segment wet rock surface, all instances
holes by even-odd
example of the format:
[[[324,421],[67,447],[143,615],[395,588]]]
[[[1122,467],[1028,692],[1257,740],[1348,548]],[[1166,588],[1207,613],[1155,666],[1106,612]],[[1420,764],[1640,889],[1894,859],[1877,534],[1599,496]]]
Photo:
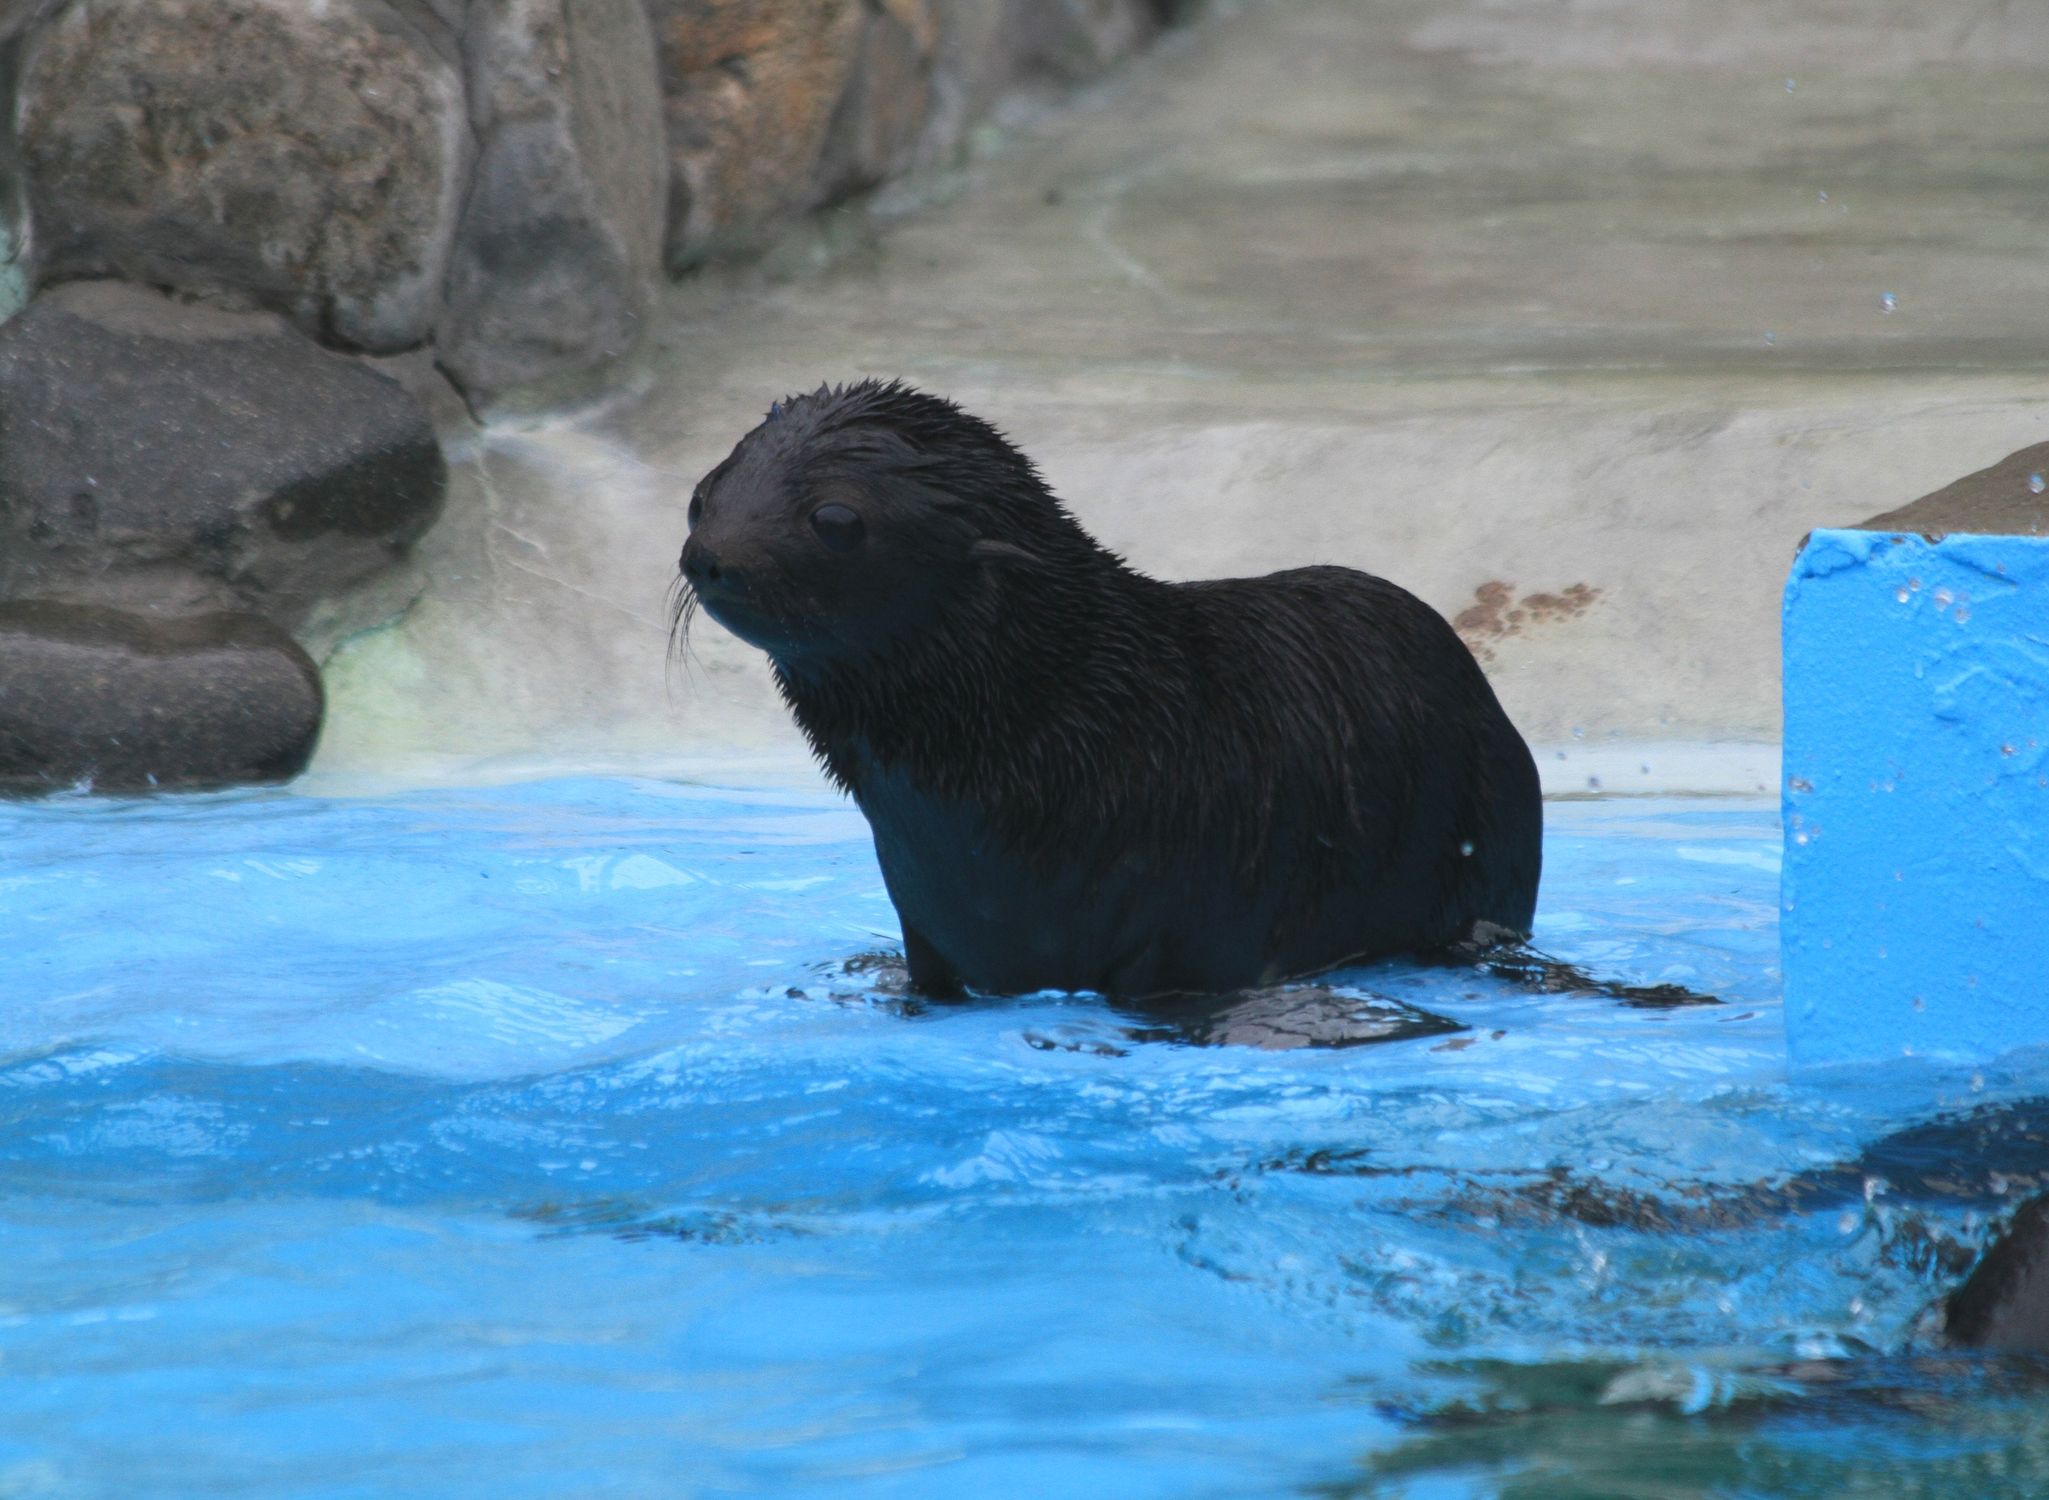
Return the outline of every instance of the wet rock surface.
[[[419,403],[390,378],[316,346],[273,317],[182,305],[153,293],[107,281],[58,288],[0,330],[0,597],[52,597],[157,610],[242,609],[294,628],[321,601],[385,569],[434,520],[447,472],[431,425]]]
[[[453,250],[446,321],[437,339],[442,362],[475,404],[488,409],[516,390],[528,403],[582,394],[639,344],[659,286],[669,170],[652,34],[640,0],[516,0],[475,10],[465,40],[472,116],[480,143],[473,184]]]
[[[1454,1033],[1466,1029],[1452,1020],[1384,996],[1309,984],[1255,990],[1222,997],[1190,998],[1122,1008],[1142,1023],[1128,1034],[1136,1041],[1175,1041],[1202,1046],[1241,1046],[1273,1051],[1307,1048],[1342,1048]]]
[[[322,719],[323,695],[318,670],[291,638],[263,619],[245,615],[146,617],[108,609],[43,602],[0,603],[0,794],[36,794],[88,785],[99,793],[195,789],[287,780],[303,769],[313,750]]]
[[[424,341],[434,327],[469,166],[471,139],[455,37],[441,12],[418,0],[78,0],[33,38],[20,88],[21,149],[43,276],[117,275],[148,284],[231,298],[285,312],[307,331],[374,352],[392,352]]]
[[[2049,529],[2049,443],[2039,443],[2015,452],[1998,462],[1905,505],[1858,523],[1862,529],[1916,533],[1931,537],[1959,533],[2039,535]]]

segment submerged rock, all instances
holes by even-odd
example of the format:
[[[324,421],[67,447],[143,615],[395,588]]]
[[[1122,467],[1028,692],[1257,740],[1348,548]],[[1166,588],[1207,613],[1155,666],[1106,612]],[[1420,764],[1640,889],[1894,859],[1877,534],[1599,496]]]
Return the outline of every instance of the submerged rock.
[[[362,581],[386,566],[433,521],[442,497],[447,469],[425,410],[392,379],[313,344],[273,317],[182,305],[154,293],[109,282],[70,284],[40,299],[0,331],[0,594],[182,611],[226,608],[252,611],[293,629],[318,600]]]
[[[447,317],[438,338],[441,361],[477,406],[488,409],[515,388],[529,401],[576,394],[637,346],[661,280],[669,169],[653,38],[640,0],[511,0],[474,10],[464,44],[479,153],[450,268]]]
[[[1341,1048],[1463,1032],[1461,1024],[1388,997],[1311,983],[1250,990],[1228,995],[1172,997],[1150,1002],[1124,1003],[1120,1008],[1146,1023],[1125,1033],[1133,1040],[1178,1042],[1203,1046],[1240,1046],[1272,1051],[1308,1048]]]
[[[86,784],[101,792],[207,788],[288,779],[304,768],[317,740],[324,707],[318,669],[287,635],[261,618],[230,613],[154,619],[102,608],[41,602],[0,603],[0,792],[35,794]]]
[[[471,135],[453,33],[441,13],[419,0],[78,0],[33,38],[19,93],[20,146],[44,277],[113,274],[182,291],[220,295],[286,312],[305,329],[372,352],[393,352],[425,340],[434,325],[469,166]]]

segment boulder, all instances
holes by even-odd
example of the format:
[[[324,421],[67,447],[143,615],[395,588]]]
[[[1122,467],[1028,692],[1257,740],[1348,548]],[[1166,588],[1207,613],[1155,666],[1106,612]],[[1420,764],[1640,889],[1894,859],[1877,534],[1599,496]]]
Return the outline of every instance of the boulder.
[[[1006,0],[1006,41],[1001,50],[1011,77],[1049,76],[1061,84],[1079,83],[1098,74],[1145,46],[1159,29],[1163,9],[1152,0]]]
[[[177,618],[150,618],[90,606],[17,602],[0,605],[0,793],[37,794],[87,784],[97,792],[197,789],[286,780],[304,768],[317,740],[323,712],[322,682],[314,665],[289,637],[265,620],[245,615],[216,614]]]
[[[861,51],[866,13],[863,0],[648,0],[662,69],[671,167],[666,261],[679,272],[717,250],[759,247],[788,216],[812,207],[817,198],[819,165],[827,136]]]
[[[909,170],[917,161],[922,137],[933,106],[932,65],[939,38],[938,16],[928,0],[881,0],[867,10],[853,72],[828,131],[819,166],[815,198],[822,203],[872,187]]]
[[[636,348],[661,282],[669,166],[652,34],[640,0],[500,0],[474,9],[464,43],[472,118],[479,142],[474,182],[457,234],[450,269],[447,316],[437,337],[442,364],[477,406],[487,410],[515,391],[534,401],[582,393],[604,369]]]
[[[315,345],[273,316],[192,306],[115,282],[94,282],[56,288],[0,330],[0,597],[42,597],[126,607],[247,610],[293,629],[320,598],[350,588],[388,565],[435,519],[446,484],[446,467],[425,410],[392,379]]]
[[[62,4],[64,0],[0,0],[0,43],[12,40],[37,22],[53,12]]]
[[[285,312],[309,333],[374,352],[394,352],[425,340],[436,321],[469,166],[471,135],[455,42],[441,11],[422,0],[78,0],[30,38],[18,109],[21,156],[43,279],[109,275]]]
[[[1061,89],[1087,80],[1145,44],[1177,7],[1172,0],[931,0],[937,34],[930,72],[930,101],[919,154],[931,158],[958,148],[974,122],[990,112],[1008,89],[1035,82]]]

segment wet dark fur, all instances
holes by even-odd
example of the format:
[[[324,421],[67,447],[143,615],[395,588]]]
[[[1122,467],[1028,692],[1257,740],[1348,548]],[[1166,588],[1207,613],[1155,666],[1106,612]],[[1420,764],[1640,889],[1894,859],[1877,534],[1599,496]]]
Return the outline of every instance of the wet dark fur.
[[[1945,1332],[1950,1341],[1960,1345],[1992,1349],[2049,1353],[2049,1194],[2032,1200],[2021,1209],[2003,1235],[1992,1245],[1968,1279],[1948,1297],[1945,1307]]]
[[[1354,957],[1449,948],[1482,931],[1524,934],[1531,924],[1540,863],[1540,805],[1534,764],[1469,652],[1439,615],[1395,585],[1349,568],[1309,567],[1256,578],[1166,584],[1131,571],[1069,518],[1030,463],[989,426],[942,400],[893,384],[865,383],[782,402],[698,487],[683,564],[696,604],[769,654],[783,695],[828,771],[869,817],[916,983],[927,990],[1093,989],[1123,995],[1223,991],[1322,970]],[[810,534],[811,509],[832,500],[861,511],[869,529],[860,550],[835,556]]]

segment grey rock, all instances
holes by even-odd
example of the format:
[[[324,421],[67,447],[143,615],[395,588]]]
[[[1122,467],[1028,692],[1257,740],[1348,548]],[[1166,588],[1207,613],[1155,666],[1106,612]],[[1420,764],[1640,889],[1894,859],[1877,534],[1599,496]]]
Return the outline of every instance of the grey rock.
[[[652,33],[641,0],[491,0],[474,6],[465,39],[472,117],[480,144],[473,184],[452,254],[447,316],[438,337],[441,362],[477,407],[488,411],[515,397],[534,403],[582,394],[638,345],[661,280],[669,165]]]
[[[931,98],[921,150],[926,156],[941,157],[957,148],[974,122],[990,110],[1011,78],[1012,59],[1006,54],[1006,0],[933,0],[937,33],[930,82]]]
[[[939,37],[939,18],[927,0],[872,0],[864,19],[862,37],[851,77],[827,134],[818,171],[817,201],[825,202],[876,186],[918,164],[922,137],[933,106],[932,64]]]
[[[0,42],[11,41],[35,24],[58,10],[66,0],[0,0]]]
[[[1004,51],[1011,76],[1047,75],[1064,84],[1080,83],[1096,75],[1145,46],[1160,28],[1162,12],[1149,0],[1008,0],[1006,7],[1006,43]]]
[[[324,351],[274,317],[190,306],[118,282],[75,283],[46,294],[0,331],[0,597],[45,597],[129,607],[248,610],[292,629],[319,599],[357,584],[391,563],[434,520],[445,488],[446,466],[425,410],[395,382],[350,358]]]
[[[97,792],[197,789],[287,780],[304,768],[317,740],[324,709],[319,671],[288,636],[260,618],[223,614],[153,619],[90,606],[17,602],[0,605],[0,793],[36,794],[88,784]]]
[[[682,270],[716,251],[760,248],[789,217],[816,204],[818,167],[831,124],[846,90],[861,48],[866,10],[864,0],[648,0],[660,58],[671,162],[666,259],[671,270]]]
[[[67,0],[0,0],[0,42],[13,41],[19,35],[65,6]]]
[[[1145,44],[1158,30],[1167,11],[1151,0],[931,0],[937,31],[930,81],[931,100],[919,152],[921,158],[939,158],[959,147],[976,121],[991,113],[1009,90],[1036,85],[1061,90],[1089,79]]]
[[[2049,442],[2020,449],[1994,465],[1964,477],[1913,502],[1857,524],[1864,529],[1938,536],[1953,533],[2008,534],[2049,534]]]
[[[30,38],[18,112],[21,151],[43,279],[109,275],[285,312],[310,333],[375,352],[391,352],[422,342],[435,324],[473,145],[454,43],[438,11],[420,1],[324,0],[78,0]]]

